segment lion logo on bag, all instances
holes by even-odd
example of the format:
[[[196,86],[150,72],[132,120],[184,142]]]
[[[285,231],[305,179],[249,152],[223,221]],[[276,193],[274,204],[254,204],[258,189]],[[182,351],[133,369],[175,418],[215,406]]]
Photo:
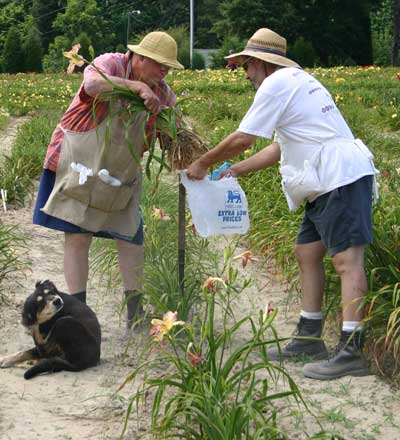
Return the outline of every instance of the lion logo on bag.
[[[241,196],[239,191],[227,190],[226,195],[226,203],[241,203]]]

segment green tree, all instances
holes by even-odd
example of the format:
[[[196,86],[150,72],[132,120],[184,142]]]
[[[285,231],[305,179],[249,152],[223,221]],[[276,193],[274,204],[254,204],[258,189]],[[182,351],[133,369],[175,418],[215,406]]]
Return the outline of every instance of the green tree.
[[[4,72],[9,73],[15,73],[24,71],[24,55],[19,31],[15,28],[10,28],[7,35],[3,50],[3,68]]]
[[[97,4],[96,0],[69,0],[65,12],[59,13],[53,23],[53,28],[59,30],[63,35],[73,41],[81,33],[85,32],[93,43],[96,50],[101,50],[103,37],[107,31],[104,27],[104,21],[101,15],[101,11]]]
[[[25,64],[25,70],[29,72],[42,72],[42,62],[43,52],[41,42],[40,34],[38,30],[35,26],[31,26],[29,30],[24,44]]]
[[[71,43],[69,39],[63,36],[57,36],[54,40],[54,42],[49,45],[48,54],[45,55],[43,59],[43,69],[46,71],[59,71],[66,70],[68,65],[68,60],[63,55],[64,51],[70,50],[71,46]]]
[[[67,0],[33,0],[30,12],[33,17],[36,26],[40,33],[42,42],[43,51],[47,52],[49,44],[53,41],[58,32],[53,29],[53,23],[58,13],[60,13],[67,5]]]
[[[379,65],[391,65],[391,57],[393,33],[392,23],[393,21],[393,0],[382,0],[379,5],[377,5],[371,15],[371,28],[373,52],[373,63]]]

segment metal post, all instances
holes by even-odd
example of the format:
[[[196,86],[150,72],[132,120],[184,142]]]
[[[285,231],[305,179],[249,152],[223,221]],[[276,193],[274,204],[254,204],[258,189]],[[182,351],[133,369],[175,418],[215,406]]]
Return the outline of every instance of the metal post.
[[[194,37],[194,0],[190,0],[190,67],[193,68],[193,55]]]
[[[133,10],[128,12],[127,16],[128,14],[127,31],[126,40],[126,44],[129,44],[129,40],[130,26],[130,19],[131,15],[135,14],[140,15],[141,13],[141,11],[139,10]]]
[[[179,188],[178,211],[178,279],[180,292],[183,298],[184,292],[184,283],[185,261],[185,233],[186,227],[185,204],[185,200],[186,192],[185,188],[181,182],[179,176]]]
[[[129,42],[129,36],[130,22],[130,18],[131,14],[132,13],[128,12],[128,17],[127,28],[126,43],[128,46]]]

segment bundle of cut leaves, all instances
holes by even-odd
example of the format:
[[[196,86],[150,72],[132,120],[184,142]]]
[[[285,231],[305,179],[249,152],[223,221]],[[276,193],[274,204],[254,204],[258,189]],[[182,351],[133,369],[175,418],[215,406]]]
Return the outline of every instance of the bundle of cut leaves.
[[[92,62],[88,61],[78,54],[81,45],[77,44],[68,52],[63,53],[70,61],[67,72],[71,74],[75,66],[91,65],[113,88],[102,92],[96,96],[93,107],[94,118],[96,121],[96,107],[101,102],[107,101],[109,106],[107,119],[106,140],[110,137],[111,120],[115,117],[120,117],[124,120],[125,130],[125,140],[134,160],[140,163],[141,159],[137,153],[137,149],[128,135],[129,128],[133,123],[137,123],[140,114],[140,126],[143,133],[144,147],[148,152],[145,168],[146,175],[150,179],[151,165],[154,159],[160,164],[157,176],[159,176],[163,168],[170,170],[182,169],[186,168],[195,160],[208,150],[207,145],[195,131],[184,121],[178,103],[171,107],[164,106],[161,111],[156,117],[156,121],[150,133],[146,133],[146,126],[152,114],[145,106],[143,100],[133,91],[117,84],[110,80],[106,74]],[[156,154],[157,138],[159,140],[161,155]],[[93,48],[89,48],[92,58],[94,58]],[[122,101],[125,105],[120,105]]]

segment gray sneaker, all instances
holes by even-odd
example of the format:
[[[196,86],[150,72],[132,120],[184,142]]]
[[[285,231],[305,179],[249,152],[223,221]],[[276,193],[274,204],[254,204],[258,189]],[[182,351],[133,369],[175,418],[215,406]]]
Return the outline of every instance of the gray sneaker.
[[[321,380],[330,380],[339,378],[345,376],[365,376],[369,374],[367,364],[362,354],[363,336],[360,332],[355,332],[353,337],[352,333],[342,332],[341,339],[332,357],[325,361],[306,364],[303,369],[304,376],[309,378]]]
[[[328,353],[325,344],[320,338],[322,331],[322,320],[317,320],[300,317],[299,323],[297,325],[297,331],[294,338],[290,340],[287,344],[280,349],[276,346],[269,349],[267,353],[270,360],[273,361],[277,361],[282,359],[293,360],[299,360],[306,357],[310,357],[317,360],[328,358]]]

